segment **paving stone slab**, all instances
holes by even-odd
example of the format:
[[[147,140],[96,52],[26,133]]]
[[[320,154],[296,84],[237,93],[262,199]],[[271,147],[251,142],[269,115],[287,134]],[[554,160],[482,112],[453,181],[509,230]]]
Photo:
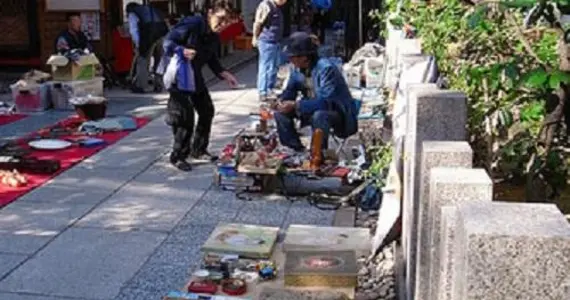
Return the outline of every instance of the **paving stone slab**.
[[[144,261],[165,238],[165,234],[146,232],[115,232],[96,229],[80,229],[74,228],[66,231],[33,258],[28,261],[0,283],[0,290],[14,292],[30,292],[63,297],[75,297],[80,298],[86,295],[93,299],[111,299],[118,295],[121,287],[142,265]]]
[[[179,222],[198,200],[197,196],[188,195],[186,198],[181,198],[179,193],[175,191],[176,197],[168,197],[168,189],[165,189],[165,195],[161,196],[152,193],[148,194],[135,187],[127,187],[114,195],[83,218],[76,225],[80,227],[90,227],[124,229],[141,229],[165,231],[170,231]]]
[[[54,205],[49,203],[29,203],[17,201],[0,210],[0,234],[33,235],[37,235],[42,236],[57,233],[67,227],[89,211],[93,205],[81,204]]]
[[[0,299],[13,300],[88,300],[84,298],[69,298],[53,297],[38,295],[29,294],[11,293],[4,293],[0,292]]]
[[[118,143],[105,149],[98,153],[84,160],[80,165],[91,166],[97,168],[124,169],[132,168],[141,171],[147,168],[165,153],[169,150],[164,144],[164,142],[156,141],[152,143],[146,143],[130,144],[126,145]]]
[[[161,190],[160,194],[167,189],[172,193],[179,191],[185,192],[189,191],[193,193],[199,191],[202,193],[211,186],[213,175],[213,166],[208,164],[195,165],[193,170],[190,172],[181,172],[169,163],[163,161],[168,159],[165,155],[159,161],[137,176],[132,182],[133,184],[140,185],[153,186],[152,190],[154,189]]]
[[[0,253],[0,279],[1,279],[20,264],[25,260],[29,257],[27,255],[15,254],[6,254]]]
[[[23,254],[32,254],[36,252],[45,245],[56,236],[60,232],[56,231],[43,231],[37,232],[31,231],[29,232],[23,232],[11,234],[0,234],[0,252],[4,253]]]
[[[107,189],[103,186],[102,189],[90,188],[84,188],[76,186],[68,186],[62,185],[48,184],[35,189],[19,198],[18,198],[17,202],[36,203],[49,203],[53,205],[91,204],[93,206],[101,202],[112,194],[114,190]]]

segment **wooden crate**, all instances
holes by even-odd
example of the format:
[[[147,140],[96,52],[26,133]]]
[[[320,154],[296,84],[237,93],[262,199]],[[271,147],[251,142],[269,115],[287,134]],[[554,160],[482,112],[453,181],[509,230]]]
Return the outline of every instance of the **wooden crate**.
[[[251,50],[253,49],[252,42],[252,37],[246,36],[239,36],[235,38],[233,42],[234,44],[234,49],[237,50]]]

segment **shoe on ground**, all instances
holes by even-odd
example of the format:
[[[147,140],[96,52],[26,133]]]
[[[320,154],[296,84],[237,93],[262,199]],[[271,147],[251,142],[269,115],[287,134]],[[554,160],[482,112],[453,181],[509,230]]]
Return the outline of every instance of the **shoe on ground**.
[[[200,163],[212,163],[217,161],[218,160],[218,156],[213,155],[206,151],[199,153],[193,153],[191,156],[193,162]]]
[[[186,161],[184,160],[180,160],[178,161],[173,163],[174,167],[175,167],[179,170],[184,172],[188,172],[192,170],[192,165]]]

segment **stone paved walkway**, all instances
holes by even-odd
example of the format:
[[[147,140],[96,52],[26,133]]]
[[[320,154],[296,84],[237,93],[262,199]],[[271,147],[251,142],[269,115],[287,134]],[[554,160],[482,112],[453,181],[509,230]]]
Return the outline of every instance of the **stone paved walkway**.
[[[182,287],[191,272],[200,261],[200,247],[218,222],[237,222],[285,227],[291,223],[327,225],[333,223],[333,212],[319,210],[303,202],[291,203],[276,196],[247,202],[236,199],[233,193],[220,191],[212,186],[212,165],[200,165],[191,173],[180,173],[169,166],[166,159],[166,151],[171,142],[170,131],[161,118],[157,118],[148,125],[61,175],[42,187],[28,194],[0,211],[0,299],[21,300],[90,299],[159,299],[169,290]],[[212,87],[213,97],[217,111],[212,136],[212,151],[220,149],[240,127],[247,126],[249,110],[256,106],[257,95],[254,89],[240,90],[228,90],[223,82]],[[257,65],[251,64],[238,73],[238,78],[250,87],[254,86]]]

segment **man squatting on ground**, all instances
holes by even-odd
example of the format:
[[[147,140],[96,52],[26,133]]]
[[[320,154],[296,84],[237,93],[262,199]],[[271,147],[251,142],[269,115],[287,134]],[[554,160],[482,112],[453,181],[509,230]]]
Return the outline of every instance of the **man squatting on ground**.
[[[260,100],[265,101],[267,97],[271,95],[271,91],[275,86],[277,77],[278,69],[281,63],[282,51],[283,28],[284,24],[282,6],[286,4],[287,0],[263,0],[259,5],[257,9],[253,29],[253,37],[252,42],[253,46],[258,48],[259,52],[258,73],[258,78],[257,85],[259,92]]]
[[[195,91],[190,93],[178,90],[175,83],[169,90],[170,95],[167,105],[167,122],[171,126],[174,137],[174,143],[170,158],[170,162],[182,171],[191,171],[191,165],[185,160],[190,156],[197,159],[204,158],[211,160],[217,159],[208,153],[207,149],[214,115],[214,106],[202,73],[203,66],[208,65],[212,72],[221,79],[226,80],[230,86],[237,87],[237,79],[222,67],[218,58],[219,40],[217,33],[227,26],[231,11],[231,7],[224,1],[217,1],[207,9],[206,17],[196,16],[186,17],[173,27],[165,38],[163,46],[165,52],[161,68],[166,68],[168,60],[176,53],[182,53],[185,59],[190,60],[194,74],[195,82]],[[196,128],[194,128],[194,110],[198,115],[198,120]],[[165,74],[163,69],[160,74]]]
[[[323,130],[322,150],[326,150],[328,145],[328,138],[331,133],[341,138],[346,138],[356,133],[358,126],[358,110],[355,101],[352,97],[346,82],[339,68],[329,58],[319,58],[317,45],[312,36],[304,32],[297,32],[292,34],[284,51],[289,57],[292,64],[299,70],[293,72],[281,97],[282,101],[274,107],[276,111],[274,115],[281,144],[297,151],[305,151],[295,127],[295,119],[301,119],[301,127],[311,125],[313,132],[317,129]],[[298,93],[303,94],[302,100],[296,101]]]

